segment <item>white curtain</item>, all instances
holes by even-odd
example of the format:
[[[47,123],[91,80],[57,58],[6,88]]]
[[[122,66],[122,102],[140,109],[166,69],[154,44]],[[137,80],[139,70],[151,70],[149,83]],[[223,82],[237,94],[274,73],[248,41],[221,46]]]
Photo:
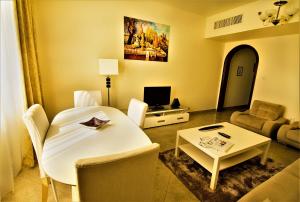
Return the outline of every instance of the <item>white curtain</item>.
[[[22,116],[25,110],[26,103],[25,98],[23,77],[22,70],[17,28],[17,24],[15,12],[15,6],[14,1],[0,1],[1,15],[1,26],[0,30],[1,40],[1,52],[0,81],[0,106],[1,118],[0,131],[1,129],[0,138],[0,202],[4,195],[13,190],[14,184],[14,178],[22,168],[22,144],[24,139],[24,135],[27,132],[22,120]]]

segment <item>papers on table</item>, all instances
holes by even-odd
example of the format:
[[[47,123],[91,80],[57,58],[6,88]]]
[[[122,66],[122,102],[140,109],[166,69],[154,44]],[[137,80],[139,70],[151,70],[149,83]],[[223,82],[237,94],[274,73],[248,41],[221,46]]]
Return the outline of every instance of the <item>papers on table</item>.
[[[211,148],[217,151],[227,152],[234,144],[233,143],[226,140],[224,140],[216,136],[211,137],[209,136],[203,136],[205,137],[200,137],[200,140],[199,145],[204,147],[207,148]]]

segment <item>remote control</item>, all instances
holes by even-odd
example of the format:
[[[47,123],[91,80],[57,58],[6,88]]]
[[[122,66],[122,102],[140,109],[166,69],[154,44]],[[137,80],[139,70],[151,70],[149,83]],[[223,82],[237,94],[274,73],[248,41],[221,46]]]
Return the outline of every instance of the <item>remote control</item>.
[[[223,125],[215,125],[211,126],[208,126],[200,128],[197,130],[202,131],[215,130],[223,127]]]
[[[230,139],[232,137],[230,135],[220,132],[218,132],[218,134],[226,138]]]

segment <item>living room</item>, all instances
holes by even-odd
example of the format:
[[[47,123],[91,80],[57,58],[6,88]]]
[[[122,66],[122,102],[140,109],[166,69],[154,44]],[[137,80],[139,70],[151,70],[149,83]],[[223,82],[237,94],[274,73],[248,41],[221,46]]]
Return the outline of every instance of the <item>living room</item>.
[[[189,108],[190,116],[190,122],[144,130],[153,142],[161,143],[161,151],[175,148],[176,131],[190,127],[197,127],[215,123],[219,116],[216,110],[218,106],[222,81],[224,62],[229,52],[237,46],[246,44],[254,48],[259,55],[259,59],[251,103],[255,100],[260,100],[285,106],[283,117],[292,122],[299,121],[299,11],[287,21],[275,26],[271,23],[267,24],[260,19],[258,12],[276,8],[273,0],[263,1],[244,0],[240,1],[198,1],[190,0],[183,2],[179,0],[111,1],[62,1],[32,0],[28,3],[32,9],[40,82],[43,100],[43,106],[50,122],[59,112],[73,107],[73,92],[77,90],[101,90],[102,96],[102,105],[108,105],[106,97],[110,96],[110,106],[126,112],[131,98],[143,100],[144,86],[171,86],[171,101],[175,98],[179,98],[180,104]],[[170,27],[168,58],[168,62],[146,61],[124,59],[124,16],[164,24]],[[98,73],[99,69],[98,62],[99,58],[118,59],[118,75],[111,76],[111,82],[110,95],[107,94],[106,77]],[[243,14],[243,19],[240,24],[213,29],[214,22],[235,16]],[[169,198],[169,201],[179,201],[200,200],[191,196],[187,188],[179,198]],[[299,158],[299,150],[275,143],[280,150]],[[70,201],[70,189],[58,184],[59,195],[65,200]],[[299,8],[299,1],[291,0],[280,11],[285,12],[285,7],[292,7]],[[35,181],[39,179],[36,166],[34,171],[26,173]],[[158,201],[165,201],[165,193],[158,190],[156,194],[161,196]],[[6,198],[2,195],[4,201],[14,200],[18,198],[11,194]],[[30,200],[34,200],[40,197],[40,192],[29,194],[34,196]],[[170,134],[167,139],[157,133]],[[232,111],[225,113],[227,122]],[[54,199],[49,190],[49,201]],[[205,122],[207,116],[214,121]],[[161,172],[170,172],[168,169]],[[189,197],[185,198],[185,192]]]
[[[97,1],[88,2],[82,1],[71,2],[39,1],[32,5],[35,12],[37,40],[39,51],[39,60],[42,67],[40,72],[45,100],[46,111],[52,116],[58,112],[72,105],[72,92],[77,89],[101,89],[105,95],[105,77],[98,75],[98,58],[122,58],[123,52],[123,16],[134,16],[139,19],[145,19],[170,25],[170,40],[169,61],[165,63],[154,62],[150,63],[133,60],[119,60],[120,75],[112,78],[113,83],[111,89],[112,105],[122,109],[126,109],[130,98],[134,97],[142,99],[144,86],[172,85],[172,97],[179,97],[181,102],[195,111],[215,109],[218,95],[223,62],[228,52],[237,45],[244,44],[253,45],[260,54],[260,58],[256,84],[254,90],[253,99],[266,100],[286,106],[288,111],[295,112],[287,117],[296,119],[298,110],[297,94],[298,70],[297,33],[281,36],[271,36],[277,32],[270,29],[267,39],[263,37],[256,39],[255,33],[250,35],[253,39],[240,40],[237,35],[238,41],[232,40],[225,42],[204,38],[205,32],[205,17],[166,5],[162,3],[150,1],[118,3]],[[291,90],[287,91],[281,84],[287,81]],[[255,25],[266,29],[257,17]],[[286,71],[281,71],[284,65]],[[152,15],[154,10],[157,15]],[[68,80],[64,79],[67,74]]]

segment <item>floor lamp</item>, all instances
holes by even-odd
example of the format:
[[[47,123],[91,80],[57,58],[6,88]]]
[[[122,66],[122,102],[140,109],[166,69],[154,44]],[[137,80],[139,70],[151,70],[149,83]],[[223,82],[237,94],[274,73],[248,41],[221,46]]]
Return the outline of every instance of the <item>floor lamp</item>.
[[[110,76],[113,75],[118,75],[118,60],[116,59],[99,59],[99,74],[101,75],[105,75],[106,77],[106,86],[108,94],[108,106],[110,106],[110,95],[109,90],[111,86],[111,80]]]

